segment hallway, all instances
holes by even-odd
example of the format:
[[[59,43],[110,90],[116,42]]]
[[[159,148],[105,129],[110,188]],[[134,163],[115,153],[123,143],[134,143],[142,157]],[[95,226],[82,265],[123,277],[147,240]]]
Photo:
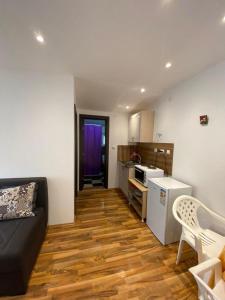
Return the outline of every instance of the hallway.
[[[197,299],[197,289],[188,268],[196,263],[193,252],[186,248],[185,255],[185,262],[175,267],[175,261],[177,249],[177,244],[164,247],[157,241],[145,225],[136,216],[134,212],[130,212],[129,208],[122,194],[117,190],[87,190],[80,193],[76,201],[77,211],[76,225],[72,224],[65,225],[51,226],[31,278],[27,295],[6,299],[37,299],[41,300],[58,299],[119,299],[123,300],[130,299],[136,300],[143,299]]]

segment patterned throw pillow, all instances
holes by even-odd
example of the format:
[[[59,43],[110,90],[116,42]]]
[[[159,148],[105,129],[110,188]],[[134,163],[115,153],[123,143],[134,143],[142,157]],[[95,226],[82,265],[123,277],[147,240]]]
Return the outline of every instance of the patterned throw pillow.
[[[31,183],[19,186],[0,190],[0,220],[9,219],[29,217],[34,216],[34,214],[32,210],[34,206],[34,197],[36,185],[36,183],[32,182]]]

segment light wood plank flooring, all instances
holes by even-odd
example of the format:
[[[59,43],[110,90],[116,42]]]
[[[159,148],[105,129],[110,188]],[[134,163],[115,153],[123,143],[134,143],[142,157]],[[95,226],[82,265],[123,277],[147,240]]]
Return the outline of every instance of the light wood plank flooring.
[[[47,237],[40,254],[31,278],[27,295],[14,297],[5,297],[0,299],[37,299],[41,300],[60,299],[85,299],[131,299],[135,300],[148,299],[197,299],[197,288],[188,268],[196,264],[196,256],[190,248],[185,248],[184,262],[176,267],[175,263],[177,244],[163,247],[153,235],[145,224],[141,223],[135,212],[130,210],[124,196],[117,190],[88,190],[80,193],[76,203],[76,212],[77,218],[75,224],[67,225],[51,226],[48,231]]]

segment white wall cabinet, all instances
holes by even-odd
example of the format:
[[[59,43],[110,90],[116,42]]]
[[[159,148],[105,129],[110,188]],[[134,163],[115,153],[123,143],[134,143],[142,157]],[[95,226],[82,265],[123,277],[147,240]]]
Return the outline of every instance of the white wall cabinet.
[[[153,135],[154,117],[154,113],[151,111],[141,111],[130,116],[129,121],[129,142],[135,143],[140,142],[152,142],[153,140]]]
[[[141,117],[140,113],[136,113],[136,114],[131,115],[129,119],[129,142],[139,142],[140,138],[140,117]]]

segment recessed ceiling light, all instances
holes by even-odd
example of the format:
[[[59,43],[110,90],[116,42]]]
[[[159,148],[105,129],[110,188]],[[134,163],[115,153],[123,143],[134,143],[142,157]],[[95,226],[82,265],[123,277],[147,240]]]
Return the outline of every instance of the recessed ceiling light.
[[[222,22],[225,23],[225,15],[222,19]]]
[[[140,92],[142,93],[142,94],[146,92],[146,89],[145,88],[141,88]]]
[[[127,105],[126,108],[127,109],[129,109],[131,107]]]
[[[166,68],[168,69],[172,67],[172,63],[171,62],[167,62],[165,65],[165,69]]]
[[[45,42],[44,37],[40,34],[36,34],[36,39],[39,43],[43,44]]]

